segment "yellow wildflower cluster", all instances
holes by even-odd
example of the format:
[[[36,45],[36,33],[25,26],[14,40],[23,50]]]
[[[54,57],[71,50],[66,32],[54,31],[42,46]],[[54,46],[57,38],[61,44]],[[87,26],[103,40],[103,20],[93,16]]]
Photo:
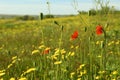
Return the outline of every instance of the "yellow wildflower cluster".
[[[36,68],[31,68],[29,69],[22,74],[21,73],[21,77],[27,74],[36,70]]]
[[[87,73],[87,70],[84,69],[85,65],[86,64],[82,64],[78,66],[80,67],[77,68],[77,71],[73,72],[70,73],[70,78],[73,78],[76,73],[78,79],[76,80],[81,80],[81,77]]]
[[[39,53],[39,50],[33,50],[32,53],[32,55],[35,54]]]
[[[16,63],[16,61],[20,61],[20,60],[17,56],[13,56],[12,58],[12,62],[7,66],[8,69],[13,66],[14,63]]]
[[[0,70],[0,76],[0,80],[3,80],[3,78],[1,78],[1,77],[5,75],[5,71],[7,70]]]
[[[73,77],[75,74],[75,72],[71,72],[70,74],[70,78],[74,78]]]
[[[61,64],[63,62],[61,61],[57,61],[53,63],[55,64],[58,65],[56,64]]]
[[[116,42],[114,41],[112,41],[108,43],[108,46],[110,46]]]
[[[0,72],[0,77],[6,74],[5,73],[5,72]]]
[[[104,42],[102,41],[98,41],[97,40],[96,45],[102,44]]]
[[[106,71],[100,71],[97,73],[102,74],[106,73],[104,72]]]

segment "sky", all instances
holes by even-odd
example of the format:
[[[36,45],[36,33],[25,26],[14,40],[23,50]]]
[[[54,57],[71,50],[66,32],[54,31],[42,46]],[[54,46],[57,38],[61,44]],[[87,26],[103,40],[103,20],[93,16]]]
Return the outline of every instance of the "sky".
[[[25,15],[38,15],[42,12],[44,14],[49,14],[49,12],[47,2],[51,3],[50,4],[49,7],[50,5],[49,9],[50,7],[50,14],[57,14],[55,15],[61,14],[59,15],[68,14],[77,14],[77,10],[81,11],[85,10],[83,11],[87,11],[96,7],[95,6],[94,0],[76,0],[77,1],[77,5],[76,3],[75,5],[73,1],[75,0],[4,0],[0,0],[0,14],[15,14],[22,15],[20,14]],[[115,8],[120,10],[120,0],[110,0],[110,1],[109,5],[111,6],[115,6]]]

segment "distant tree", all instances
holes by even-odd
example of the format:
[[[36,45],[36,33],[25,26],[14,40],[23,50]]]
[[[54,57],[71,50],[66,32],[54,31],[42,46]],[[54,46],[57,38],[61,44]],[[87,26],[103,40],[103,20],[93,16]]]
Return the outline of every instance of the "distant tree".
[[[18,20],[32,20],[36,19],[32,16],[26,15],[22,16],[20,16],[14,17]]]
[[[91,16],[96,15],[96,10],[94,9],[92,9],[88,11],[88,15]]]
[[[53,15],[48,14],[43,17],[45,18],[54,18],[54,15]]]
[[[87,12],[85,11],[78,11],[79,14],[87,14]]]

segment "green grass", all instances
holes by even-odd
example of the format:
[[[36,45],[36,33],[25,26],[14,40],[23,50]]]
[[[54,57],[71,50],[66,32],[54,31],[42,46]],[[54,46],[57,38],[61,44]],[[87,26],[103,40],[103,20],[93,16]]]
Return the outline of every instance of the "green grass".
[[[5,20],[0,20],[0,79],[8,80],[14,78],[17,80],[21,78],[25,78],[28,80],[82,80],[113,80],[119,80],[120,78],[120,46],[120,28],[119,19],[120,15],[116,15],[100,16],[93,16],[81,15],[83,16],[78,15],[78,16],[59,18],[47,19],[40,21],[39,20],[33,21],[27,21]],[[104,35],[99,35],[101,36],[96,35],[95,31],[97,24],[101,24],[106,32],[107,37],[106,38],[106,42],[104,42]],[[79,34],[78,38],[74,40],[70,40],[72,33],[77,30]],[[50,49],[48,54],[44,54],[44,50],[47,48],[51,48]],[[54,21],[57,21],[59,25],[55,25]],[[16,59],[12,59],[15,55]],[[108,24],[108,27],[105,27],[106,24]],[[63,29],[60,27],[63,26]],[[105,43],[107,44],[102,44]],[[32,71],[27,71],[30,70]]]

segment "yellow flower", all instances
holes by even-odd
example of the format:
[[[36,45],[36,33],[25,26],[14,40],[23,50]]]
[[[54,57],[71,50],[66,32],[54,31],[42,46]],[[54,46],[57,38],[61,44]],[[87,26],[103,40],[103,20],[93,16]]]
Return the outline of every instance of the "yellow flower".
[[[118,74],[118,71],[113,71],[112,74],[114,75]]]
[[[60,50],[58,49],[54,49],[56,50],[55,53],[55,54],[59,54]]]
[[[96,76],[95,79],[100,79],[100,76]]]
[[[3,80],[3,78],[0,78],[0,80]]]
[[[13,60],[17,59],[17,56],[13,56],[15,57],[12,57],[12,61]]]
[[[70,73],[70,76],[72,79],[75,74],[75,72],[71,72],[73,73]]]
[[[36,70],[36,68],[32,68],[28,69],[25,73],[29,73]]]
[[[81,80],[81,78],[76,79],[79,80]]]
[[[6,67],[9,68],[14,64],[10,64]]]
[[[20,75],[22,76],[28,73],[32,72],[36,70],[36,68],[31,68],[29,69],[22,74]]]
[[[23,77],[19,79],[17,80],[27,80],[27,78]]]
[[[57,61],[53,64],[61,64],[63,62],[61,61]]]
[[[48,48],[45,48],[45,50],[50,50],[50,47],[46,47]]]
[[[118,41],[114,43],[117,45],[120,44],[120,41]]]
[[[10,80],[14,80],[16,79],[12,77],[11,79],[10,77]]]
[[[66,52],[63,48],[61,51],[61,54],[65,54]]]
[[[6,71],[5,69],[1,70],[0,69],[0,73],[2,73]]]
[[[84,64],[82,64],[78,67],[81,69],[86,65]]]
[[[106,73],[104,72],[106,71],[100,71],[97,73],[102,74]]]
[[[3,72],[1,74],[0,72],[0,77],[6,74]]]
[[[73,52],[72,51],[71,56],[74,56],[75,54],[75,52]]]
[[[100,44],[100,41],[97,41],[96,43],[97,45]]]
[[[99,55],[96,57],[100,58],[103,56]]]
[[[33,54],[39,53],[39,50],[33,50],[32,53]]]
[[[62,59],[65,59],[65,57],[66,56],[62,55]]]
[[[56,55],[52,55],[51,58],[53,60],[57,60],[57,55],[55,54]]]
[[[74,47],[77,49],[80,47],[78,46]]]
[[[70,48],[74,48],[74,46],[72,44]]]
[[[16,60],[14,60],[13,59],[12,64],[16,62]]]
[[[39,49],[41,49],[45,47],[45,45],[41,45],[40,47],[39,45]]]
[[[114,41],[110,42],[113,44],[116,42]]]
[[[88,72],[85,70],[84,69],[83,74],[86,74]]]
[[[87,71],[85,70],[83,71],[81,71],[79,76],[78,74],[78,77],[80,77],[87,73]]]

